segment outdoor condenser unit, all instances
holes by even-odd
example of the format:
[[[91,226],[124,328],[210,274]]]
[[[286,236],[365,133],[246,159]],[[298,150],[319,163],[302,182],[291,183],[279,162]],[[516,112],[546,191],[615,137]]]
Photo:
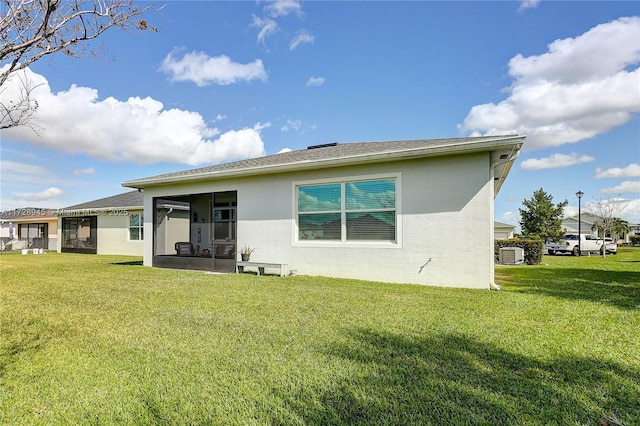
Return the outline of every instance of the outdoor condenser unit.
[[[499,249],[499,256],[500,264],[507,265],[511,265],[520,264],[524,263],[524,249],[517,247],[504,247]]]

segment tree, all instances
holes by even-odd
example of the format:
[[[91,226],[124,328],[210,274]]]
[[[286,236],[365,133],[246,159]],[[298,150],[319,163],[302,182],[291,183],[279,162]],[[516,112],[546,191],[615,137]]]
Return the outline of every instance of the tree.
[[[607,199],[598,199],[588,203],[585,207],[586,211],[595,217],[594,226],[599,232],[603,239],[609,234],[613,233],[616,228],[622,225],[619,215],[626,207],[629,201],[618,198],[609,198]],[[602,250],[603,257],[606,257],[606,250]]]
[[[631,231],[631,226],[629,222],[620,218],[616,218],[615,221],[613,229],[611,230],[612,234],[612,236],[616,239],[618,239]]]
[[[141,16],[154,6],[150,5],[140,8],[133,4],[133,0],[0,0],[0,130],[29,124],[31,118],[38,107],[37,101],[31,96],[35,87],[25,76],[17,73],[43,57],[61,52],[72,57],[99,56],[100,50],[91,48],[90,42],[111,28],[146,30],[157,30]],[[16,77],[21,88],[18,98],[7,100],[1,97],[6,88],[6,83]]]
[[[529,200],[525,199],[523,202],[525,209],[520,209],[521,220],[520,224],[522,228],[523,235],[528,238],[535,237],[542,238],[545,242],[552,241],[557,241],[562,238],[564,231],[562,228],[562,218],[564,213],[564,209],[568,204],[567,200],[556,205],[553,202],[553,196],[547,193],[541,188],[533,193],[533,197]]]

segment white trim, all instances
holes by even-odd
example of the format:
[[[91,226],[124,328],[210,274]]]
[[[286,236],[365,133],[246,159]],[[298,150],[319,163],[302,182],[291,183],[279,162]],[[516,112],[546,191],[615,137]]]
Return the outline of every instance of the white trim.
[[[142,233],[143,238],[135,239],[131,239],[131,231],[132,227],[130,224],[130,220],[126,227],[127,231],[127,241],[130,242],[140,242],[144,241],[144,212],[141,212],[137,213],[130,213],[129,216],[129,220],[131,215],[138,215],[140,216],[139,225],[134,228],[138,229],[140,233]]]
[[[294,181],[292,183],[292,246],[297,247],[320,247],[383,248],[397,249],[402,248],[402,172],[394,172],[396,173],[373,174],[345,176],[331,178]],[[342,183],[375,180],[382,180],[385,179],[394,179],[396,184],[395,186],[396,240],[392,242],[388,241],[380,241],[346,240],[342,241],[332,240],[300,240],[299,237],[297,204],[298,206],[298,196],[297,187],[305,185]],[[346,215],[345,202],[345,185],[341,185],[341,227],[346,227],[346,221],[344,217]],[[343,228],[342,235],[346,235],[346,232]]]

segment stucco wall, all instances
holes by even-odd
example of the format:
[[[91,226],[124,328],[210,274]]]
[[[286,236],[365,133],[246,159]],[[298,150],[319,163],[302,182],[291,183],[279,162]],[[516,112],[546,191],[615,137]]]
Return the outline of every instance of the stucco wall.
[[[175,242],[185,240],[184,236],[189,234],[190,225],[189,216],[189,211],[173,210],[169,213],[167,209],[163,209],[159,217],[160,222],[158,225],[162,232],[157,232],[155,236],[157,238],[156,245],[156,255],[175,254]],[[153,236],[152,230],[148,232],[145,227],[144,235]]]
[[[192,184],[145,188],[145,236],[152,236],[152,198],[158,196],[236,190],[238,198],[238,246],[249,245],[256,248],[250,260],[269,262],[286,263],[298,274],[353,278],[399,283],[413,283],[457,287],[488,288],[493,281],[493,178],[489,165],[489,153],[442,157],[353,167],[337,168]],[[296,241],[295,234],[294,183],[316,180],[371,177],[395,175],[398,179],[397,195],[398,211],[398,243],[362,244]],[[151,265],[152,247],[151,237],[145,240],[145,265]]]
[[[129,240],[129,216],[132,214],[138,214],[143,212],[140,210],[130,210],[125,214],[102,214],[98,215],[97,224],[97,255],[125,255],[140,256],[143,254],[144,246],[144,241],[133,241]],[[145,239],[148,235],[151,240],[151,234],[147,234],[145,228]]]

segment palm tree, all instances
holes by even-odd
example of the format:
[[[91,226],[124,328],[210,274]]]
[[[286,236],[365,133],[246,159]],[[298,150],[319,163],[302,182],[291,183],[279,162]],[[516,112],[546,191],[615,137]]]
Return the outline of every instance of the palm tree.
[[[625,235],[629,233],[631,229],[629,222],[620,218],[615,218],[614,221],[613,227],[611,230],[612,238],[616,240],[620,237]]]

